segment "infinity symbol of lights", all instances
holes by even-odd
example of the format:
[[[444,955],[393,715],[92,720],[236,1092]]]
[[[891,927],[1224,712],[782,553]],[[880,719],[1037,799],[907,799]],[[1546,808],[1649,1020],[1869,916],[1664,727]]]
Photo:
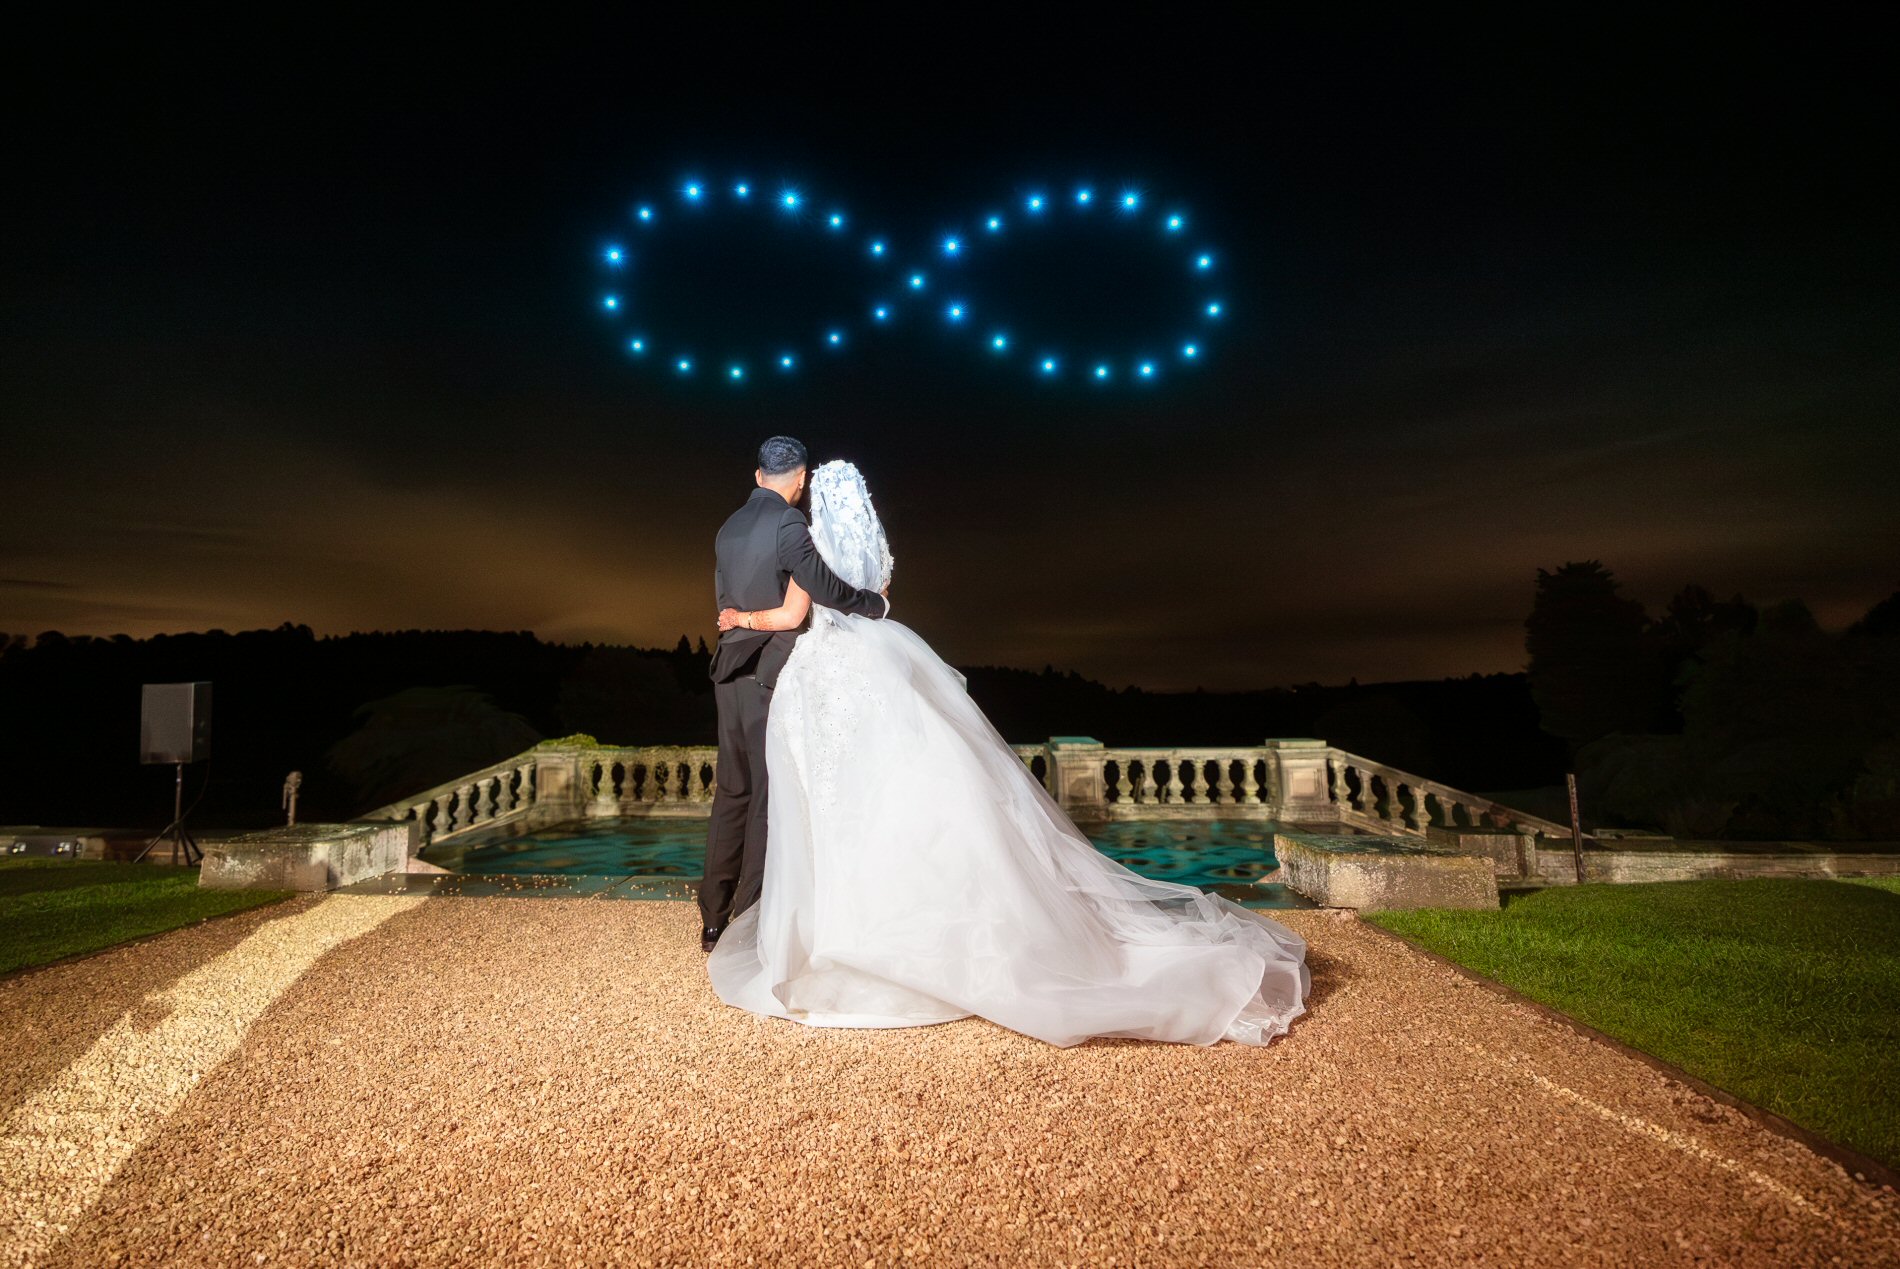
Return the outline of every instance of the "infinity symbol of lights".
[[[899,268],[899,252],[885,237],[856,238],[848,215],[836,205],[818,209],[805,192],[787,186],[769,193],[743,180],[720,185],[689,178],[667,204],[641,203],[630,214],[640,243],[661,234],[669,217],[728,208],[782,216],[850,245],[855,239],[879,286],[854,320],[841,316],[801,336],[761,349],[729,352],[708,362],[682,341],[670,340],[637,309],[627,286],[639,249],[617,241],[602,249],[602,264],[610,279],[599,300],[603,313],[619,322],[627,354],[680,378],[706,377],[741,386],[760,374],[787,376],[797,373],[809,357],[842,355],[863,332],[890,325],[902,305],[933,305],[948,327],[976,332],[985,355],[1016,361],[1028,377],[1105,386],[1118,380],[1152,384],[1172,369],[1187,369],[1205,359],[1207,334],[1226,314],[1226,302],[1215,288],[1217,254],[1203,244],[1191,244],[1186,213],[1172,206],[1155,212],[1146,193],[1132,187],[1106,194],[1086,184],[1060,194],[1037,190],[1021,195],[1013,212],[991,211],[976,219],[970,232],[945,235],[928,253]],[[1154,346],[1080,355],[1073,348],[1018,337],[1003,313],[986,313],[958,293],[957,268],[1021,225],[1053,223],[1066,216],[1126,217],[1134,228],[1149,228],[1161,243],[1180,252],[1184,275],[1199,286],[1164,352]]]

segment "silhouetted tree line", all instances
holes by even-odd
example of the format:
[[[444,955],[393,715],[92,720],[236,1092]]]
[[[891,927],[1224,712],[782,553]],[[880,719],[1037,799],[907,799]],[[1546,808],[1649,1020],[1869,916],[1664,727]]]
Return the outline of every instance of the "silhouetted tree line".
[[[305,773],[299,812],[305,819],[342,819],[518,753],[541,738],[584,733],[613,744],[714,743],[714,717],[705,641],[665,649],[544,643],[528,633],[412,631],[317,638],[308,627],[286,624],[274,630],[152,636],[0,638],[0,824],[155,825],[169,812],[172,769],[138,766],[139,690],[143,683],[204,679],[214,683],[213,762],[187,772],[188,798],[209,778],[195,822],[210,826],[254,826],[279,821],[279,791],[289,770]],[[1246,745],[1274,736],[1317,736],[1391,764],[1482,792],[1547,784],[1561,777],[1566,746],[1542,732],[1524,675],[1491,675],[1439,681],[1299,687],[1234,693],[1118,691],[1070,672],[967,669],[971,693],[1007,737],[1028,741],[1055,735],[1091,735],[1110,744]]]
[[[1845,632],[1824,632],[1804,603],[1789,600],[1761,610],[1738,595],[1722,601],[1700,586],[1686,586],[1652,619],[1597,560],[1539,572],[1534,606],[1526,625],[1530,688],[1545,731],[1570,745],[1590,820],[1655,828],[1690,837],[1900,839],[1900,592],[1881,602]]]

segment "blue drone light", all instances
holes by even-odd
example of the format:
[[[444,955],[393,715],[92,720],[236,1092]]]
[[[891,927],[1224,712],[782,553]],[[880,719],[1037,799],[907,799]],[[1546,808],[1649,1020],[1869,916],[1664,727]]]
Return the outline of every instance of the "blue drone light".
[[[1068,195],[1051,198],[1046,187],[1030,189],[1019,196],[1029,219],[1058,233],[1069,225],[1068,215],[1106,225],[1092,214],[1094,205],[1120,212],[1113,224],[1146,233],[1159,229],[1163,238],[1180,233],[1187,223],[1186,209],[1162,207],[1154,220],[1146,215],[1155,201],[1141,185],[1129,182],[1098,190],[1090,182],[1071,186]],[[1104,349],[1106,360],[1079,363],[1083,376],[1092,381],[1155,381],[1164,377],[1163,363],[1150,357]],[[944,236],[938,243],[941,258],[954,258],[959,267],[979,267],[989,258],[984,254],[999,244],[1004,216],[986,213],[979,220],[988,233]],[[982,311],[989,322],[994,308],[987,295],[976,294],[950,302],[942,311],[949,323],[961,322],[969,312]],[[1026,372],[1048,376],[1057,374],[1063,363],[1062,349],[1052,340],[1037,357],[1023,362]],[[1214,264],[1214,253],[1206,243],[1184,256],[1190,272],[1210,272]],[[987,345],[992,354],[1015,350],[1017,337],[993,329]],[[1220,302],[1187,298],[1186,314],[1200,305],[1204,319],[1222,316]],[[1195,348],[1182,356],[1192,359],[1200,357],[1200,344],[1185,345],[1163,335],[1163,346]],[[911,275],[912,290],[921,290],[923,274]]]
[[[1105,187],[1102,203],[1125,214],[1105,222],[1095,216],[1086,217],[1105,230],[1110,224],[1161,230],[1164,236],[1181,235],[1189,219],[1183,210],[1165,210],[1156,220],[1148,217],[1149,197],[1138,184]],[[1050,198],[1046,187],[1020,195],[1022,209],[1042,228],[1028,238],[1062,231],[1065,210],[1082,218],[1097,202],[1092,184],[1072,186],[1070,199]],[[979,265],[1006,228],[1004,214],[984,213],[968,223],[982,225],[969,236],[950,234],[938,239],[939,258]],[[1105,385],[1121,374],[1141,383],[1165,379],[1163,361],[1105,349],[1105,359],[1078,363],[1086,380]],[[799,359],[796,350],[773,351],[769,347],[713,359],[707,367],[725,366],[722,378],[735,384],[749,380],[751,365],[793,371]],[[627,352],[644,357],[649,351],[683,377],[694,373],[697,359],[645,332],[625,338]],[[631,278],[618,272],[632,261],[621,243],[611,242],[598,250],[617,289],[601,292],[600,308],[616,316],[637,306],[623,303],[618,284]],[[948,324],[963,324],[974,310],[985,313],[986,324],[998,317],[991,295],[966,293],[969,297],[945,300],[941,311]],[[804,227],[808,195],[788,183],[758,205],[786,213],[788,224]],[[1050,379],[1060,378],[1066,355],[1058,341],[1050,340],[1035,357],[1021,362],[1028,372]],[[674,187],[677,196],[712,213],[720,206],[705,197],[723,186],[692,178]],[[816,347],[842,351],[854,331],[851,326],[820,327]],[[1000,322],[986,337],[988,350],[999,357],[1017,349],[1017,338]],[[1212,274],[1217,252],[1205,245],[1185,257],[1191,274]],[[894,314],[888,291],[884,300],[873,299],[866,306],[873,324],[890,324]],[[1181,363],[1203,360],[1203,345],[1197,340],[1172,343]],[[892,255],[889,239],[857,240],[870,259],[881,261]],[[837,206],[823,214],[819,231],[843,231],[850,216]],[[1202,298],[1198,302],[1202,320],[1210,322],[1225,316],[1225,300]],[[904,274],[906,292],[919,293],[929,286],[929,274],[918,269]],[[635,204],[634,217],[649,228],[660,224],[653,203]],[[750,202],[751,184],[740,181],[727,186],[740,206]],[[652,230],[663,237],[664,225]],[[910,261],[914,268],[928,260]]]

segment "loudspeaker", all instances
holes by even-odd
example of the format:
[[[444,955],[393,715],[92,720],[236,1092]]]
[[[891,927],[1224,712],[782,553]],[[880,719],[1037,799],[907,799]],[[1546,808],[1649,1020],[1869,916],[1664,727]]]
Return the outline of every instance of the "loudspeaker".
[[[147,764],[194,763],[208,759],[211,717],[211,682],[188,682],[171,684],[147,684],[143,685],[140,746],[141,762]]]

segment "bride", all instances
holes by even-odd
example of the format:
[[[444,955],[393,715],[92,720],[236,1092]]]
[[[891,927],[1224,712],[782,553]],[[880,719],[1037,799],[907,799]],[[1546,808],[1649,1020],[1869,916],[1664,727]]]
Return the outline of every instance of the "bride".
[[[794,580],[782,608],[756,613],[721,613],[722,622],[791,630],[811,618],[779,676],[766,730],[769,840],[760,899],[732,921],[707,960],[713,989],[730,1005],[819,1027],[905,1027],[977,1015],[1059,1046],[1103,1035],[1209,1045],[1225,1039],[1264,1045],[1303,1013],[1309,982],[1303,939],[1279,923],[1194,887],[1144,878],[1106,858],[1078,831],[968,696],[963,679],[906,626],[816,608]],[[894,561],[863,479],[850,462],[820,465],[810,481],[811,537],[828,566],[850,585],[877,590],[888,586]]]

